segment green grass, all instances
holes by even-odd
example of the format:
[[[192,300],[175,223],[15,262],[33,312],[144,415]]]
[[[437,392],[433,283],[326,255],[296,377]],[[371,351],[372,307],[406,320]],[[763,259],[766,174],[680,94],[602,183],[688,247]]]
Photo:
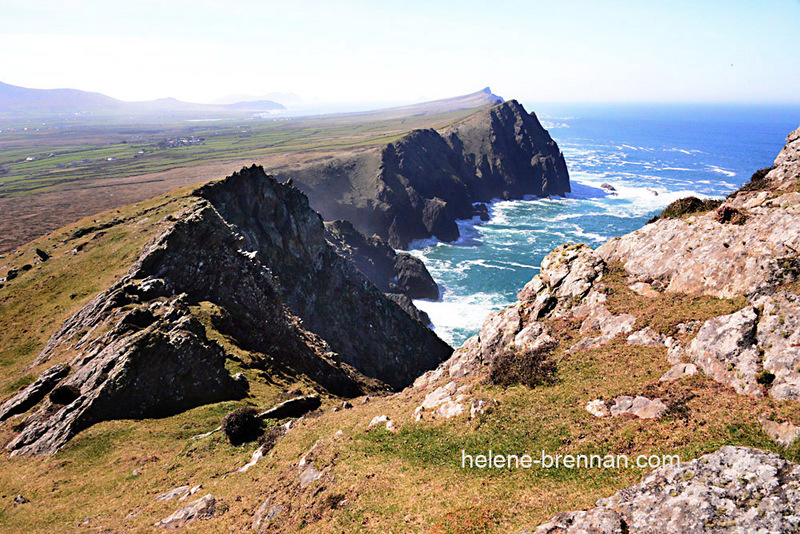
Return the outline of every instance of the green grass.
[[[454,112],[398,119],[384,119],[380,116],[277,119],[240,119],[201,124],[181,122],[134,125],[116,122],[93,124],[58,121],[32,124],[0,124],[0,166],[5,172],[0,174],[0,198],[57,190],[77,182],[81,184],[161,172],[182,167],[249,160],[260,161],[274,155],[303,153],[307,156],[380,145],[395,140],[414,128],[442,127],[477,111],[473,109]],[[165,140],[192,136],[205,139],[203,143],[177,148],[159,149],[158,144]],[[91,163],[79,163],[88,158]],[[36,161],[25,161],[32,156]]]

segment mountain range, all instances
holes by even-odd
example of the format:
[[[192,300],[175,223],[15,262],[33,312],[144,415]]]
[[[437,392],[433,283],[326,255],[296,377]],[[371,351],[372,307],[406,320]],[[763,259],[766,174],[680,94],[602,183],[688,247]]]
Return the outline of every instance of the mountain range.
[[[287,109],[281,104],[270,100],[262,100],[221,105],[213,105],[184,102],[173,98],[164,98],[148,101],[131,102],[119,100],[96,92],[90,92],[74,89],[35,89],[16,86],[0,82],[0,117],[71,115],[80,114],[106,116],[130,115],[139,116],[173,114],[215,114],[236,112],[240,113],[245,112],[254,113]]]

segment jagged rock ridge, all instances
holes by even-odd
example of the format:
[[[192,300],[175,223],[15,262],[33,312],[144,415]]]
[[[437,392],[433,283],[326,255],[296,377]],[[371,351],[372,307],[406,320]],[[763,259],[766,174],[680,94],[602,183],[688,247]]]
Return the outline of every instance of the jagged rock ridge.
[[[292,179],[294,184],[309,195],[311,203],[327,220],[342,219],[351,221],[357,229],[367,235],[377,234],[395,248],[406,248],[411,240],[433,236],[446,241],[456,240],[460,234],[455,220],[470,218],[475,212],[472,203],[489,201],[494,198],[521,198],[526,195],[561,195],[570,190],[566,163],[558,147],[536,118],[515,101],[511,100],[486,110],[482,110],[440,132],[430,129],[414,131],[380,149],[373,149],[295,168],[278,169],[279,176]]]
[[[352,396],[381,385],[375,379],[399,388],[449,355],[451,349],[422,324],[411,318],[326,243],[321,217],[310,209],[304,195],[290,186],[282,185],[255,166],[199,190],[197,201],[176,216],[173,224],[148,244],[126,276],[66,321],[33,363],[39,366],[54,357],[69,358],[71,373],[64,379],[64,366],[55,366],[0,407],[3,419],[40,402],[41,408],[22,422],[21,431],[6,447],[14,453],[53,454],[80,430],[102,420],[163,416],[205,403],[238,398],[248,392],[244,377],[231,377],[224,367],[226,355],[219,345],[206,337],[205,327],[193,316],[190,307],[207,302],[221,310],[213,326],[245,349],[265,354],[275,364],[307,376],[335,395]],[[60,390],[59,403],[45,395]]]
[[[209,200],[234,230],[240,241],[240,247],[269,268],[277,280],[281,296],[293,314],[302,319],[305,328],[320,335],[343,360],[367,376],[381,380],[396,388],[401,388],[413,381],[423,369],[430,369],[448,357],[452,350],[431,331],[410,317],[363,276],[352,263],[342,257],[326,242],[323,222],[319,214],[312,210],[305,195],[293,187],[281,184],[265,174],[262,168],[254,166],[198,190],[198,195]]]

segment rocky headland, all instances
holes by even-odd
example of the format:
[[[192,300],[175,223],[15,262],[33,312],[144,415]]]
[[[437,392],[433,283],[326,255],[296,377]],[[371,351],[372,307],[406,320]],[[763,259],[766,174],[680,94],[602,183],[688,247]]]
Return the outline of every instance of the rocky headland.
[[[517,199],[527,195],[562,195],[570,190],[568,173],[565,161],[557,145],[533,113],[529,113],[514,99],[478,112],[440,131],[429,129],[413,131],[380,149],[370,149],[301,166],[276,169],[275,173],[280,179],[291,179],[293,184],[308,195],[312,206],[327,220],[347,219],[361,232],[369,236],[376,234],[393,247],[403,249],[414,239],[434,237],[451,242],[460,236],[456,221],[479,214],[473,204],[494,199]]]

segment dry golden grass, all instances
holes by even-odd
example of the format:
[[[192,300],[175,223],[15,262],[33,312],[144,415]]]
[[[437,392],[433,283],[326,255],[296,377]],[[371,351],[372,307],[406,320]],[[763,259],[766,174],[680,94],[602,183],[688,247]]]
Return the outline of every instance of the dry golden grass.
[[[204,485],[198,496],[210,493],[218,499],[219,516],[190,526],[190,532],[241,532],[250,530],[254,513],[266,499],[283,508],[266,532],[485,533],[516,532],[539,524],[559,511],[591,507],[596,500],[639,481],[645,469],[461,469],[461,453],[549,454],[677,454],[686,461],[730,443],[776,451],[796,462],[800,457],[800,444],[786,450],[769,441],[756,422],[759,414],[800,422],[796,403],[750,399],[699,375],[666,386],[657,380],[669,368],[664,347],[629,347],[622,336],[602,348],[570,352],[565,350],[579,339],[577,322],[562,320],[547,323],[560,344],[552,356],[557,363],[556,382],[550,386],[498,388],[485,382],[474,384],[471,396],[499,401],[493,411],[470,421],[466,414],[447,421],[413,422],[413,411],[426,392],[411,390],[365,402],[356,398],[351,409],[334,411],[340,400],[325,396],[321,411],[300,421],[257,466],[242,474],[234,471],[248,461],[256,445],[232,446],[220,432],[196,441],[190,437],[214,429],[229,410],[246,405],[266,407],[287,397],[287,390],[314,391],[313,383],[282,370],[256,371],[247,364],[265,356],[243,350],[213,329],[214,306],[202,302],[191,310],[206,326],[209,337],[218,341],[231,356],[229,370],[245,372],[251,384],[251,396],[243,401],[212,404],[161,419],[103,422],[82,432],[53,458],[0,456],[0,530],[4,532],[156,532],[153,524],[186,503],[154,501],[157,495],[181,485]],[[100,220],[126,218],[127,222],[73,240],[69,235],[78,225],[42,239],[2,262],[18,267],[31,260],[34,245],[53,253],[53,258],[23,273],[0,291],[0,389],[5,397],[37,375],[22,371],[65,318],[124,273],[144,242],[160,230],[162,218],[191,200],[181,193],[93,218]],[[663,333],[673,333],[677,323],[733,312],[744,302],[666,294],[652,300],[629,291],[624,274],[613,265],[603,279],[612,312],[637,315],[637,329],[649,325]],[[658,421],[630,417],[596,418],[584,409],[589,400],[626,394],[662,398],[671,411]],[[312,464],[324,475],[303,488],[298,479],[298,460],[317,443]],[[396,434],[366,427],[374,416],[388,414],[400,429]],[[0,443],[7,443],[19,416],[0,426]],[[15,495],[23,495],[30,503],[14,504]],[[70,251],[81,243],[85,247],[75,256]]]

